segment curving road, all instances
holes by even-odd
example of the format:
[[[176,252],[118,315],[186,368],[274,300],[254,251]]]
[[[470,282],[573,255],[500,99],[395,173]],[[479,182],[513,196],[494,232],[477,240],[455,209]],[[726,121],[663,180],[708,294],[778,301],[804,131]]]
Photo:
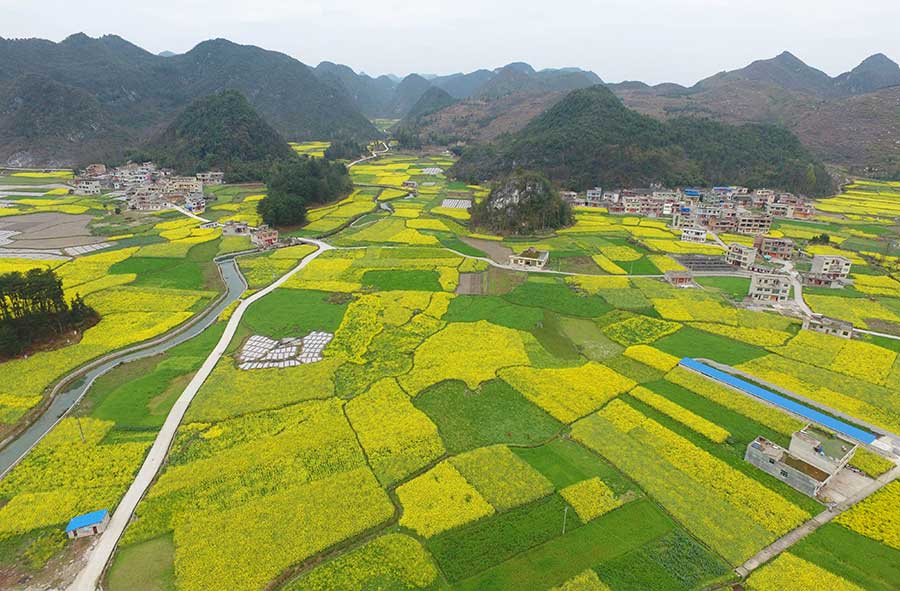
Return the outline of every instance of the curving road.
[[[231,316],[223,334],[213,350],[172,407],[137,475],[113,514],[107,528],[90,551],[86,562],[68,591],[95,591],[120,538],[129,522],[139,502],[143,497],[162,466],[178,428],[191,402],[229,345],[247,308],[279,287],[321,254],[333,247],[319,240],[303,239],[300,241],[315,245],[319,249],[301,260],[299,264],[273,283],[241,302]]]

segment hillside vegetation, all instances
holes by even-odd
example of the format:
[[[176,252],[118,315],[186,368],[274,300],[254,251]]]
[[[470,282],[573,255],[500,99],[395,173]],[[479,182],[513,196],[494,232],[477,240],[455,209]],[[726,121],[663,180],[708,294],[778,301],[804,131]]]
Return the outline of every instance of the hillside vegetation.
[[[252,168],[261,171],[277,160],[294,157],[293,151],[279,133],[256,113],[245,97],[237,91],[227,91],[194,101],[166,130],[151,143],[151,151],[155,160],[184,174],[190,174],[213,169],[243,175]],[[260,172],[248,176],[262,176]]]
[[[670,186],[729,184],[735,183],[750,186],[773,186],[811,195],[825,195],[833,190],[832,182],[824,167],[813,159],[792,133],[780,127],[750,124],[732,126],[707,120],[684,118],[663,122],[628,109],[605,87],[595,86],[588,89],[577,90],[535,119],[519,132],[490,144],[468,148],[453,169],[454,175],[467,180],[496,178],[518,167],[536,169],[576,190],[596,186],[645,186],[657,182]]]

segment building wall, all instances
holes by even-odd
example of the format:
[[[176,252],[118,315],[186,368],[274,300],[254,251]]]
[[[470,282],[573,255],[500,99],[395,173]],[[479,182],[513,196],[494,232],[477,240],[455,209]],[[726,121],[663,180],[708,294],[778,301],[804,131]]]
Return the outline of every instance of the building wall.
[[[815,497],[818,492],[820,484],[814,479],[800,471],[779,461],[774,460],[759,450],[749,444],[745,457],[746,461],[808,496]]]

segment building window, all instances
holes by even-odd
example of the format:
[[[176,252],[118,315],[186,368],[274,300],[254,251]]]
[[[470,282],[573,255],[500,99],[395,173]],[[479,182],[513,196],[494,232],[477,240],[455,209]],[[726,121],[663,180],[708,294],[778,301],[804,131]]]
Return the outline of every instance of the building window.
[[[774,465],[775,464],[775,460],[773,458],[769,458],[769,463]]]
[[[781,470],[780,472],[781,476],[786,478],[787,477],[789,476],[787,471],[785,470]]]

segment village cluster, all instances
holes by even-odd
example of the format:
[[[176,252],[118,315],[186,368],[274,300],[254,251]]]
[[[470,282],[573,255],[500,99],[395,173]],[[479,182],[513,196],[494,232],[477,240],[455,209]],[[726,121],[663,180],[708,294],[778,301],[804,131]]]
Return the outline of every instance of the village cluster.
[[[693,272],[728,272],[738,270],[750,274],[751,280],[747,302],[764,305],[789,303],[795,281],[802,286],[833,288],[837,289],[852,285],[850,274],[852,262],[845,256],[816,254],[807,257],[790,238],[769,236],[774,218],[809,220],[817,213],[813,203],[804,197],[768,189],[749,190],[745,187],[728,187],[667,189],[658,186],[647,189],[626,189],[606,192],[598,186],[582,194],[565,190],[560,195],[573,206],[604,208],[611,214],[671,219],[670,228],[680,232],[682,242],[705,243],[711,238],[725,250],[724,256],[694,254],[676,257],[688,270],[665,272],[666,280],[674,285],[684,287],[694,286]],[[854,336],[852,323],[817,315],[804,317],[804,328],[846,338]],[[531,249],[510,256],[510,265],[528,268],[544,268],[549,260],[549,253]],[[732,234],[753,237],[752,245],[736,242],[725,243],[717,234]],[[794,263],[801,257],[809,262],[809,268],[800,272],[794,270]]]
[[[103,164],[91,164],[74,180],[74,193],[82,195],[99,195],[105,191],[119,193],[113,197],[119,197],[126,202],[129,209],[143,211],[159,211],[177,206],[194,213],[204,212],[206,205],[206,199],[203,186],[224,184],[224,173],[215,171],[202,172],[192,177],[179,176],[169,169],[159,168],[154,162],[136,163],[130,162],[123,166],[109,169]]]

